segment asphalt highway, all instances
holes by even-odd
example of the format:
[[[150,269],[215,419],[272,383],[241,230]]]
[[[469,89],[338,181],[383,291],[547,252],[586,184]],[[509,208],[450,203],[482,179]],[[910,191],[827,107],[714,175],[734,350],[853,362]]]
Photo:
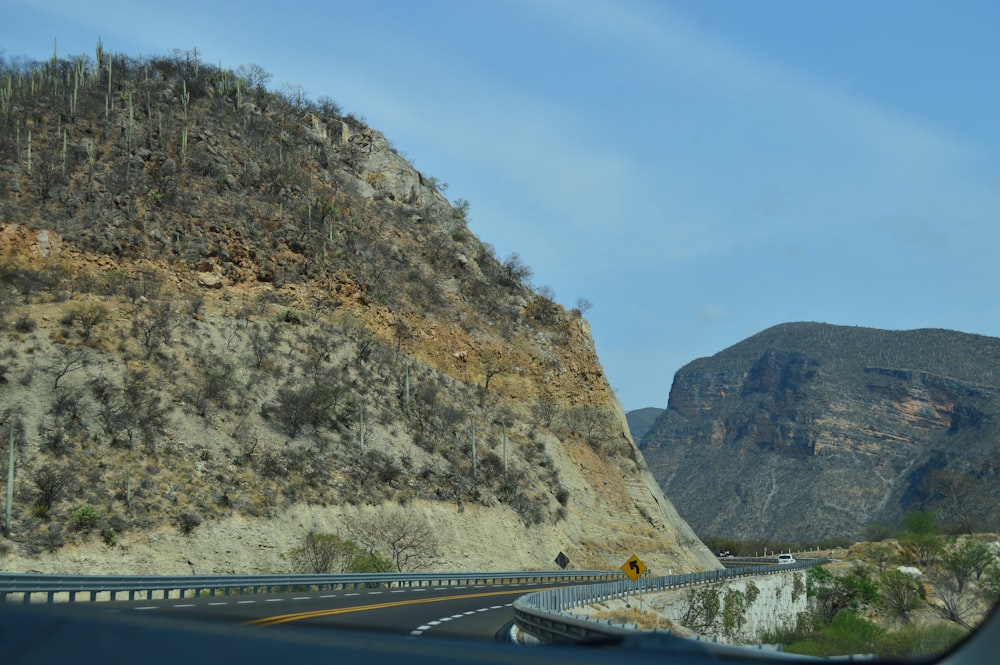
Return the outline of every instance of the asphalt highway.
[[[540,584],[513,584],[302,591],[275,594],[245,595],[86,603],[76,603],[77,608],[91,615],[141,615],[149,619],[156,616],[251,626],[261,630],[280,630],[282,626],[339,628],[388,632],[418,637],[422,636],[493,640],[513,619],[512,603],[520,595],[560,585],[554,583]]]

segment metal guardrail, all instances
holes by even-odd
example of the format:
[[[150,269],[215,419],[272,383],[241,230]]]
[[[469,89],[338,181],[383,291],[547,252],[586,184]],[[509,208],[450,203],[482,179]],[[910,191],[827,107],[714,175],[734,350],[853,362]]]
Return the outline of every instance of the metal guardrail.
[[[800,559],[794,563],[767,567],[756,565],[661,577],[643,577],[634,582],[622,578],[608,583],[575,586],[534,592],[521,597],[514,601],[515,622],[521,630],[543,641],[571,642],[616,640],[635,633],[636,629],[612,624],[606,620],[596,621],[565,613],[568,609],[605,601],[641,591],[647,593],[759,575],[784,573],[827,563],[829,559]]]
[[[105,597],[112,601],[126,595],[129,600],[140,598],[152,599],[157,591],[165,599],[176,593],[181,597],[190,592],[191,596],[255,594],[289,590],[377,587],[447,586],[611,580],[623,577],[619,571],[571,571],[444,573],[380,573],[269,575],[141,576],[57,575],[25,573],[0,573],[0,603],[18,599],[26,604],[32,602],[32,596],[44,594],[46,602],[66,601],[75,602],[82,596],[92,601]]]

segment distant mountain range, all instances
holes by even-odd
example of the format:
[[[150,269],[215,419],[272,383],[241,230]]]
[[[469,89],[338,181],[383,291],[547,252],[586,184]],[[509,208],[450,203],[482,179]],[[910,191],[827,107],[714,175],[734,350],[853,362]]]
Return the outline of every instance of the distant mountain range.
[[[650,407],[630,411],[626,414],[626,418],[631,435],[636,442],[640,441],[649,429],[664,410],[660,408]]]
[[[666,410],[644,429],[649,410],[628,415],[645,458],[665,493],[699,536],[790,539],[860,536],[869,525],[897,525],[907,510],[935,511],[943,523],[957,530],[996,529],[1000,523],[1000,339],[937,329],[894,331],[813,323],[789,323],[770,328],[714,355],[691,362],[675,374]]]

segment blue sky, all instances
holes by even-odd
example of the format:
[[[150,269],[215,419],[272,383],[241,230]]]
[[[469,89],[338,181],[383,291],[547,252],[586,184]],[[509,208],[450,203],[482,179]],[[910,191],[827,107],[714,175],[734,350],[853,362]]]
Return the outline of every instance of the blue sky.
[[[1000,2],[902,0],[715,0],[341,0],[325,3],[286,0],[281,2],[6,0],[0,42],[5,57],[49,58],[56,39],[60,55],[92,54],[99,37],[106,48],[136,56],[197,49],[204,61],[229,67],[255,63],[271,73],[273,86],[297,88],[313,99],[326,95],[379,130],[422,172],[449,184],[448,197],[470,201],[470,228],[502,258],[516,251],[534,271],[533,284],[550,287],[567,308],[583,297],[594,303],[587,315],[602,364],[625,409],[665,405],[677,369],[780,322],[805,321],[895,329],[938,327],[1000,337],[996,252],[1000,249],[1000,39]]]

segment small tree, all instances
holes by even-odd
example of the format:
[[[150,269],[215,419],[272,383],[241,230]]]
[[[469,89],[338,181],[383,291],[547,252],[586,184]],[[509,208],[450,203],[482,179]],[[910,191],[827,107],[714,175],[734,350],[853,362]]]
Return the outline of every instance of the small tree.
[[[680,621],[683,625],[700,634],[707,634],[715,631],[718,619],[722,609],[722,595],[718,586],[708,586],[688,589],[686,600],[686,608],[683,616]]]
[[[533,273],[530,267],[524,263],[518,253],[514,252],[501,262],[501,273],[502,281],[508,286],[519,285],[530,279]]]
[[[431,567],[441,560],[440,546],[435,532],[423,515],[412,510],[384,506],[373,514],[356,513],[345,518],[346,529],[353,539],[366,550],[373,559],[383,557],[388,560],[397,572],[410,572]]]
[[[936,517],[933,513],[917,512],[909,512],[903,519],[902,526],[905,534],[900,538],[900,543],[913,561],[923,566],[928,566],[933,557],[941,551],[943,545],[940,535],[940,529]]]
[[[507,374],[510,370],[510,363],[504,359],[501,352],[497,351],[487,352],[482,354],[480,362],[480,368],[484,376],[484,390],[488,390],[491,379],[495,376]]]
[[[54,376],[53,389],[58,389],[61,379],[70,373],[84,368],[88,366],[90,362],[89,350],[86,346],[76,347],[68,345],[57,346],[58,352],[55,359],[50,366],[49,370]]]
[[[968,589],[960,585],[953,574],[939,568],[930,570],[930,580],[934,590],[935,601],[930,606],[943,618],[964,627],[970,628],[967,619],[973,611],[975,606],[975,599]]]
[[[817,566],[809,569],[807,575],[807,594],[815,599],[818,614],[826,623],[830,623],[841,610],[860,610],[879,600],[878,585],[868,577],[862,569],[857,569],[851,574],[838,576],[821,567]]]
[[[943,572],[952,579],[954,585],[959,593],[963,592],[974,576],[978,581],[986,569],[996,561],[995,557],[985,543],[968,539],[963,542],[948,549],[941,558],[940,565]]]
[[[99,303],[91,303],[73,307],[70,311],[67,317],[69,322],[75,324],[81,337],[83,345],[88,345],[98,326],[108,318],[109,313],[107,308],[103,305]]]
[[[546,427],[551,427],[561,414],[561,410],[560,406],[553,396],[547,392],[543,392],[537,401],[531,407],[532,418],[535,425]]]
[[[878,577],[881,596],[881,605],[890,615],[904,620],[908,619],[910,612],[920,607],[925,598],[924,587],[915,576],[898,570],[887,570],[880,573]]]

